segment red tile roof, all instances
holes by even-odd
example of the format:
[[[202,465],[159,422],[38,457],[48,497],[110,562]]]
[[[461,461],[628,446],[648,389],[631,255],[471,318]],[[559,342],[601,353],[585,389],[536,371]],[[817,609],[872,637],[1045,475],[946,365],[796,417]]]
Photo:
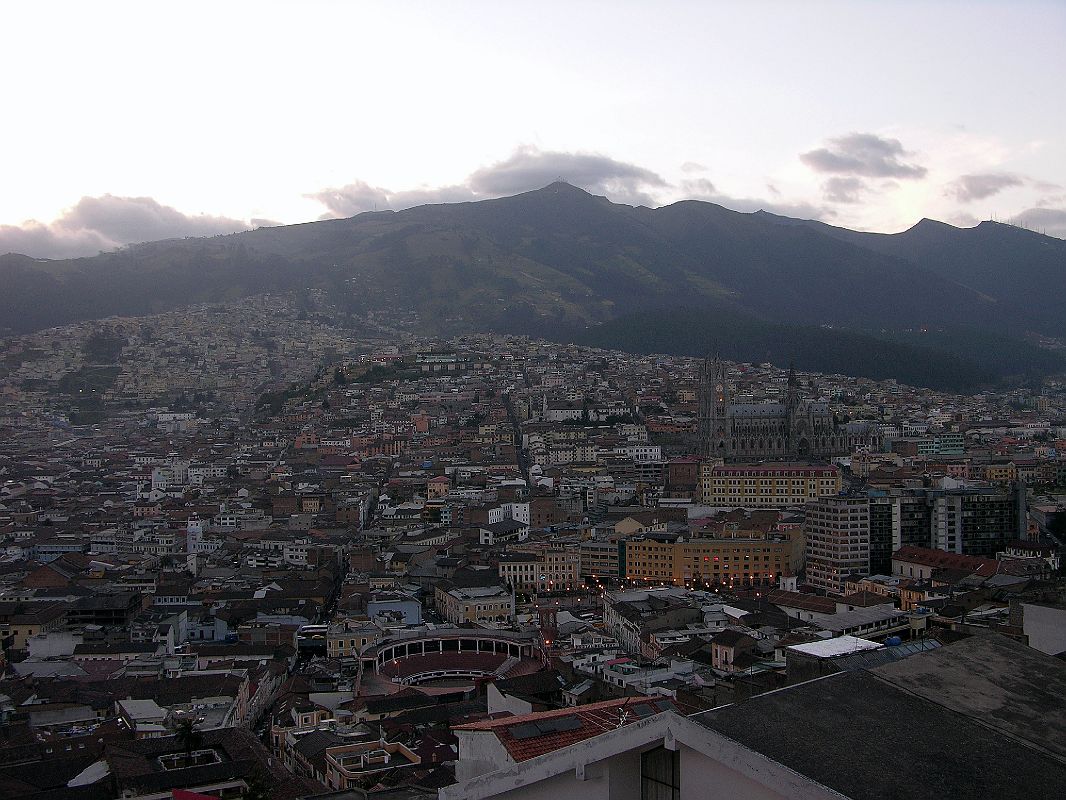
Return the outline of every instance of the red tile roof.
[[[677,709],[669,698],[621,698],[578,707],[513,716],[456,726],[452,730],[493,732],[516,763],[552,752],[661,712]],[[550,731],[539,735],[515,736],[515,729],[529,723],[543,723],[547,721],[564,719],[569,723],[566,729]]]
[[[968,571],[972,574],[976,574],[982,577],[990,577],[997,574],[1000,563],[994,559],[966,555],[935,549],[912,546],[905,546],[896,551],[891,555],[893,560],[939,568],[943,568]]]
[[[766,593],[765,599],[769,603],[783,607],[800,609],[806,611],[827,614],[836,614],[836,602],[829,598],[803,593],[780,590],[773,590]]]
[[[894,600],[890,597],[865,590],[846,595],[839,601],[849,605],[865,608],[885,604],[891,604]]]

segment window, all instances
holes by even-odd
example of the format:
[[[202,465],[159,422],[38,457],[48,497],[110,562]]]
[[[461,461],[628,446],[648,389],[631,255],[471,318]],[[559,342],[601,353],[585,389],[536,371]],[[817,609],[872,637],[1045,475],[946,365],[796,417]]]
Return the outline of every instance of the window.
[[[680,800],[680,783],[679,750],[670,751],[661,746],[641,754],[641,800]]]

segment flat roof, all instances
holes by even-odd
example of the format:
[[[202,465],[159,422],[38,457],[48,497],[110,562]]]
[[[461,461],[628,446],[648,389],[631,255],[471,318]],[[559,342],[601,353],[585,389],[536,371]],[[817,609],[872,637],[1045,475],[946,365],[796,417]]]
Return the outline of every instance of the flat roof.
[[[791,646],[785,649],[820,658],[828,658],[881,648],[880,643],[858,637],[847,635],[841,636],[804,644]]]
[[[853,800],[935,800],[992,797],[1022,800],[1059,796],[1066,777],[1066,763],[982,719],[971,719],[934,701],[900,688],[868,671],[840,673],[757,696],[750,700],[693,715],[691,719]],[[890,666],[896,668],[952,649],[945,646],[929,654],[913,656]]]

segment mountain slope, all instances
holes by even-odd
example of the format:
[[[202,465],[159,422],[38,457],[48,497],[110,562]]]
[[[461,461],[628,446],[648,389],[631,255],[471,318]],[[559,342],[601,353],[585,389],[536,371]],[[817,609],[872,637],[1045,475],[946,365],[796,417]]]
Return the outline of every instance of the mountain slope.
[[[986,336],[971,330],[955,329],[927,332],[867,332],[766,321],[747,314],[721,309],[676,308],[665,311],[635,313],[580,330],[557,330],[547,337],[607,349],[618,349],[632,352],[698,356],[718,351],[725,359],[756,363],[794,364],[802,370],[880,379],[893,378],[907,384],[964,393],[1029,379],[1033,376],[1066,371],[1066,357],[1016,340]]]
[[[353,218],[263,229],[206,239],[173,240],[137,245],[91,258],[47,262],[15,256],[0,257],[0,327],[16,332],[115,314],[143,314],[188,304],[268,292],[320,290],[341,312],[379,311],[418,312],[425,330],[522,329],[532,333],[560,326],[595,324],[640,311],[702,305],[774,322],[870,328],[894,328],[974,324],[987,331],[1034,328],[1054,336],[1066,332],[1066,311],[1046,295],[1034,316],[1018,291],[1008,295],[1002,288],[1017,253],[1047,252],[1024,273],[1036,282],[1058,280],[1066,269],[1066,253],[1037,235],[1000,225],[979,232],[980,243],[970,242],[971,231],[925,232],[886,238],[762,213],[742,214],[708,203],[688,201],[657,209],[619,205],[560,182],[543,189],[496,200],[361,214]],[[1041,293],[1039,286],[1026,286],[1027,297]]]
[[[1026,327],[1061,336],[1065,327],[1061,298],[1066,295],[1066,241],[1004,224],[986,221],[972,228],[960,228],[924,218],[908,230],[895,234],[862,233],[811,221],[803,225],[824,234],[877,253],[901,259],[978,292],[995,303],[997,317],[1017,328]],[[776,219],[791,228],[793,221],[783,218]]]

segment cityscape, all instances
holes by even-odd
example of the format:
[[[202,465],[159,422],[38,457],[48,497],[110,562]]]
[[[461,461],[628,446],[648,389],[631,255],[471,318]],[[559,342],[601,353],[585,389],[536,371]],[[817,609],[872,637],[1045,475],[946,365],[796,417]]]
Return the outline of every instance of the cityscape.
[[[818,701],[849,717],[870,694],[881,704],[906,693],[910,718],[891,713],[895,724],[922,727],[927,714],[946,715],[1013,757],[1041,758],[1013,715],[989,717],[971,696],[993,685],[1017,703],[1033,701],[1012,681],[1064,683],[1054,656],[1066,650],[1061,546],[1066,459],[1066,385],[965,396],[771,365],[606,351],[511,335],[474,334],[448,339],[419,337],[414,319],[352,333],[320,310],[305,314],[283,297],[266,297],[138,318],[112,318],[10,338],[5,342],[2,429],[4,724],[28,763],[51,763],[46,780],[129,797],[155,797],[183,788],[219,798],[269,785],[272,798],[359,790],[386,797],[488,797],[544,782],[545,764],[577,759],[607,781],[645,741],[680,738],[706,769],[723,769],[715,742],[749,730],[744,713],[791,736],[789,716]],[[797,741],[768,753],[757,735],[735,769],[752,770],[768,759],[771,787],[805,757]],[[816,770],[799,775],[814,786],[831,779]],[[928,686],[954,680],[948,699]]]

